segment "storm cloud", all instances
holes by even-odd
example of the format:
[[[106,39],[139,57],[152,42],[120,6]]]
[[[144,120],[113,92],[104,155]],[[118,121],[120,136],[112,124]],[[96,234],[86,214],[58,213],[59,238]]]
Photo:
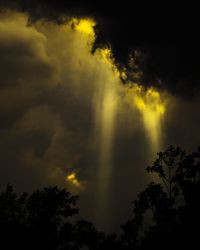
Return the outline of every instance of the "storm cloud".
[[[35,9],[37,2],[31,0],[26,6],[25,1],[8,1],[2,1],[4,8],[0,16],[0,148],[0,182],[2,187],[9,183],[13,184],[19,191],[30,190],[48,185],[58,185],[67,187],[72,191],[81,195],[80,205],[82,213],[86,218],[97,222],[99,226],[104,227],[108,219],[104,215],[104,222],[97,214],[95,206],[99,206],[98,195],[102,195],[100,189],[103,184],[102,179],[98,175],[102,156],[112,164],[111,173],[107,175],[107,190],[110,206],[110,224],[114,228],[128,218],[131,211],[131,202],[142,188],[148,179],[144,170],[147,164],[150,164],[155,155],[151,137],[148,133],[149,129],[160,129],[159,151],[170,144],[180,145],[190,150],[198,146],[200,117],[199,112],[199,93],[197,84],[191,84],[192,99],[188,98],[189,86],[184,77],[172,73],[167,80],[171,83],[165,88],[165,80],[171,70],[158,61],[166,71],[160,79],[160,73],[153,70],[154,60],[151,56],[147,59],[153,61],[147,69],[146,55],[136,49],[137,45],[132,44],[133,53],[123,74],[130,75],[125,85],[122,76],[117,61],[125,65],[122,59],[123,55],[116,51],[122,47],[127,46],[122,42],[118,48],[115,42],[115,32],[107,37],[106,33],[114,24],[108,21],[105,26],[106,18],[101,22],[100,11],[91,10],[62,1],[61,5],[57,5],[54,1],[40,1]],[[161,84],[160,92],[151,89],[143,92],[133,84],[142,84],[147,77],[145,70],[151,70],[157,78]],[[147,122],[145,115],[151,116],[155,105],[159,107],[160,115],[153,115],[155,121]],[[67,176],[74,173],[80,185],[74,185]],[[83,32],[76,28],[81,23],[80,19],[90,23],[89,27],[82,26]],[[173,52],[171,52],[171,64],[166,62],[169,67],[173,67]],[[113,42],[110,48],[105,46],[110,38]],[[106,139],[109,152],[104,152]],[[90,210],[92,200],[94,204],[94,211]],[[105,29],[105,40],[100,36]],[[173,77],[179,80],[175,82],[171,81]],[[185,94],[178,93],[180,88]],[[98,26],[98,17],[102,26]],[[162,103],[165,107],[165,113],[162,109]],[[92,50],[96,45],[96,51]],[[167,56],[168,52],[163,48]],[[136,30],[134,37],[138,34]]]
[[[198,7],[194,5],[189,6],[182,3],[181,5],[157,3],[154,6],[153,3],[139,3],[127,1],[113,4],[106,4],[101,1],[97,1],[93,4],[88,1],[80,1],[60,0],[59,2],[55,0],[32,0],[28,1],[24,0],[1,0],[0,4],[2,11],[8,8],[28,13],[30,23],[40,20],[50,20],[59,24],[64,23],[74,16],[95,18],[97,24],[95,28],[96,36],[93,48],[93,52],[97,48],[107,45],[111,46],[114,57],[119,68],[126,67],[129,72],[128,76],[129,80],[133,80],[131,72],[135,70],[129,62],[135,51],[139,50],[143,53],[143,57],[136,60],[137,64],[144,73],[140,79],[143,85],[148,86],[155,86],[161,88],[167,89],[174,94],[184,96],[191,98],[199,88],[199,59],[200,55],[198,29],[198,15],[197,11]]]

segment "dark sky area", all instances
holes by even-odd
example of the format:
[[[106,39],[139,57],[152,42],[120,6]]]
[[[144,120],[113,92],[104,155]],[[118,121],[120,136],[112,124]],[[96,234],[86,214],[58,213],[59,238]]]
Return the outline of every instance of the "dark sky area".
[[[180,6],[160,4],[160,7],[145,3],[137,4],[133,1],[126,1],[106,4],[98,0],[92,4],[86,1],[48,0],[0,0],[0,151],[0,187],[4,188],[7,183],[13,184],[18,191],[31,190],[48,185],[66,186],[72,192],[80,194],[81,215],[97,224],[102,230],[116,230],[131,214],[131,203],[149,179],[144,169],[156,157],[155,153],[171,144],[180,146],[190,151],[195,149],[199,144],[200,107],[199,98],[199,61],[200,55],[199,36],[198,8],[184,4]],[[118,76],[124,70],[126,77]],[[83,29],[89,20],[89,28]],[[139,90],[139,86],[143,86],[144,90]],[[112,56],[105,55],[111,51]]]

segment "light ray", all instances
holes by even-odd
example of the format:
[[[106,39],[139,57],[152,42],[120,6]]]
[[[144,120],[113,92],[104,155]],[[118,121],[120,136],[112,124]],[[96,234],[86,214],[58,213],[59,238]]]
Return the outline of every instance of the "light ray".
[[[140,86],[141,85],[134,84],[129,90],[128,88],[128,92],[129,96],[131,93],[131,102],[134,107],[139,111],[142,116],[144,126],[147,136],[149,139],[153,153],[155,153],[159,150],[161,145],[162,127],[162,120],[165,114],[166,110],[166,102],[163,101],[161,94],[159,91],[152,87],[149,88],[145,90],[144,87]]]

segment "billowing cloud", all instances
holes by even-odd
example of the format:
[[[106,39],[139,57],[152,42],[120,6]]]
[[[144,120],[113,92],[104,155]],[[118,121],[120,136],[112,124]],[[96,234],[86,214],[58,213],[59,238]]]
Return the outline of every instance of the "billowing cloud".
[[[0,40],[1,60],[0,64],[1,72],[1,109],[0,114],[1,118],[2,150],[6,152],[2,155],[4,164],[13,158],[13,154],[18,158],[11,165],[9,162],[9,167],[5,166],[9,175],[12,171],[14,163],[20,165],[24,172],[30,172],[29,165],[38,165],[36,172],[45,172],[44,181],[47,185],[48,171],[52,168],[66,168],[66,172],[69,164],[73,166],[80,157],[79,149],[83,147],[83,140],[88,141],[81,128],[82,116],[87,120],[87,104],[82,105],[83,112],[81,113],[79,108],[80,104],[83,100],[78,98],[81,90],[76,85],[80,79],[77,74],[81,74],[77,68],[84,73],[84,67],[80,68],[77,58],[74,61],[77,37],[77,33],[70,28],[58,27],[54,24],[46,24],[33,27],[27,26],[27,16],[19,13],[10,13],[1,15],[0,30]],[[12,175],[15,180],[21,179],[19,170],[19,175]],[[48,34],[48,28],[52,25],[51,34]],[[82,82],[88,83],[87,75]],[[76,120],[80,125],[80,130],[76,125]],[[59,46],[60,54],[57,50]],[[84,50],[86,54],[87,46]],[[87,122],[83,126],[87,126]],[[71,31],[71,38],[69,34]]]
[[[95,31],[96,21],[91,17],[80,18],[76,16],[71,19],[70,14],[63,24],[39,18],[33,23],[29,22],[30,14],[18,11],[3,11],[0,16],[0,114],[0,164],[0,181],[2,187],[7,183],[14,184],[18,190],[29,190],[48,185],[59,185],[67,187],[72,191],[81,194],[81,204],[82,213],[90,220],[95,220],[103,227],[112,213],[111,225],[123,223],[125,213],[130,211],[130,203],[147,180],[144,169],[153,157],[152,152],[169,144],[177,144],[188,145],[188,150],[193,146],[187,141],[198,143],[199,139],[198,133],[199,115],[198,116],[199,99],[187,100],[173,96],[168,92],[140,86],[143,73],[135,61],[141,57],[139,51],[131,57],[129,63],[135,70],[131,72],[133,81],[127,80],[127,85],[122,83],[130,72],[124,67],[121,72],[116,65],[112,50],[108,47],[98,48],[95,52],[91,53],[96,37]],[[98,210],[101,206],[102,213],[101,217]],[[190,124],[190,120],[195,121],[195,125]],[[91,200],[94,204],[92,212],[91,208]],[[113,210],[117,206],[119,210]],[[110,211],[107,215],[105,211]]]
[[[150,3],[144,5],[138,2],[133,4],[132,2],[110,4],[105,5],[100,0],[92,4],[88,1],[44,0],[8,0],[0,0],[0,8],[2,12],[6,9],[18,10],[28,14],[29,22],[32,23],[39,20],[50,20],[58,24],[66,23],[72,17],[93,17],[97,20],[97,24],[95,28],[96,33],[96,37],[93,50],[108,44],[112,47],[112,51],[119,67],[127,66],[129,72],[134,71],[129,62],[129,56],[138,49],[144,53],[145,60],[137,59],[137,63],[142,70],[143,74],[141,80],[144,86],[149,86],[164,87],[174,94],[189,97],[193,96],[199,87],[199,59],[200,55],[198,29],[198,18],[197,8],[193,5],[190,6],[182,4],[180,11],[180,6],[158,4],[154,5]],[[128,74],[129,78],[132,80],[132,74]]]

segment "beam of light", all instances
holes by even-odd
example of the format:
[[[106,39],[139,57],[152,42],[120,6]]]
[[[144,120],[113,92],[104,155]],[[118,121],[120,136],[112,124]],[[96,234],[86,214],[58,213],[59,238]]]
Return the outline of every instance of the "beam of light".
[[[99,85],[97,87],[94,100],[95,124],[95,136],[98,136],[99,146],[99,166],[97,180],[97,194],[98,196],[97,207],[102,211],[98,213],[99,220],[105,219],[110,217],[110,206],[109,202],[111,198],[110,187],[112,180],[112,157],[115,129],[118,100],[119,73],[113,61],[111,49],[107,48],[103,49],[98,49],[95,54],[99,61],[100,65],[102,65],[102,80],[99,81]],[[102,223],[98,220],[98,224],[101,225]]]
[[[131,94],[131,101],[133,106],[139,111],[142,116],[143,121],[145,130],[150,142],[153,154],[154,153],[155,153],[159,150],[161,145],[162,127],[162,118],[164,117],[166,110],[166,102],[164,102],[159,91],[152,87],[149,88],[145,90],[142,86],[135,84],[127,91]]]
[[[66,176],[66,181],[78,188],[82,188],[80,187],[82,186],[80,181],[77,179],[76,175],[77,174],[73,172],[71,173],[70,174]]]

